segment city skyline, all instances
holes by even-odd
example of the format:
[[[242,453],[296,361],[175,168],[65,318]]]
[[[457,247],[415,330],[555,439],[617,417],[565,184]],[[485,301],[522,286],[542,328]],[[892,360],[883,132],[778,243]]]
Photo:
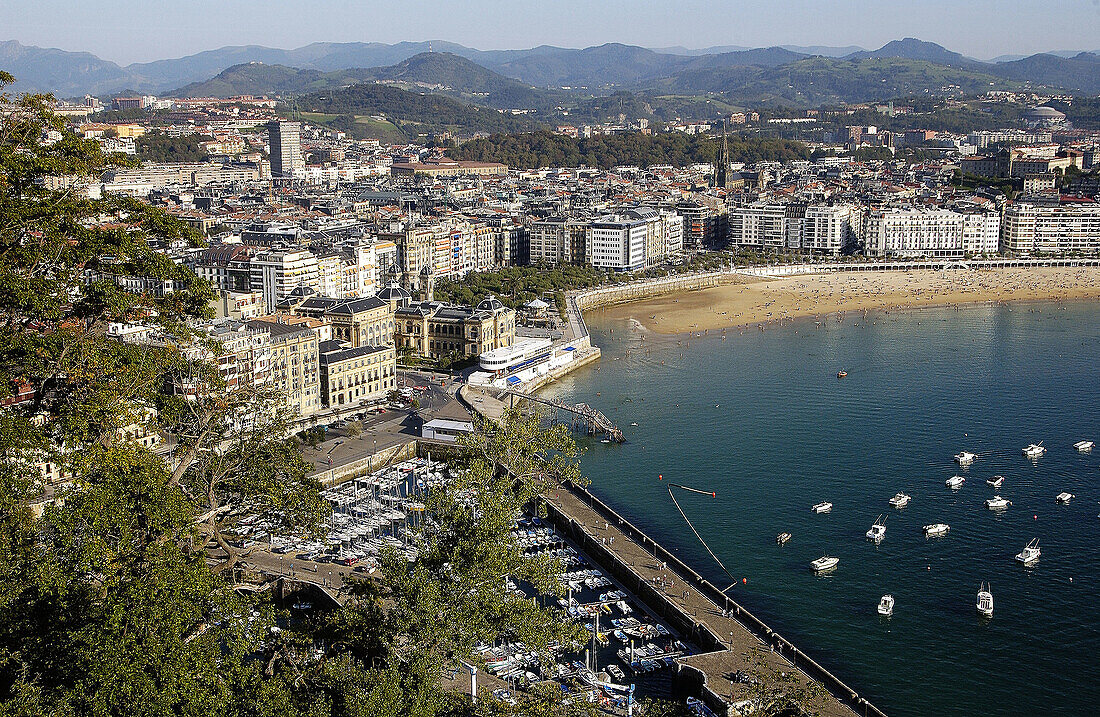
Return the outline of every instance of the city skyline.
[[[876,48],[891,40],[913,36],[978,59],[1069,50],[1096,51],[1096,31],[1100,26],[1100,3],[1095,0],[1065,0],[1052,12],[1051,4],[1027,0],[1008,5],[989,0],[958,4],[937,0],[923,4],[919,13],[899,0],[838,2],[798,0],[770,3],[747,3],[726,9],[694,0],[678,3],[675,15],[662,3],[630,3],[614,0],[594,4],[567,0],[553,4],[524,1],[475,0],[459,5],[422,1],[365,6],[341,0],[320,0],[310,5],[311,12],[303,15],[298,4],[287,0],[234,2],[229,6],[204,0],[179,5],[118,0],[75,7],[65,2],[16,0],[0,11],[0,21],[7,30],[6,37],[24,44],[87,52],[121,64],[174,58],[231,45],[259,45],[289,49],[317,42],[384,42],[445,40],[484,50],[529,48],[540,45],[584,47],[614,42],[653,48],[680,47],[695,49],[728,45],[755,47],[785,45]],[[491,28],[484,23],[484,17],[496,18]],[[1026,37],[1015,29],[1028,26]]]

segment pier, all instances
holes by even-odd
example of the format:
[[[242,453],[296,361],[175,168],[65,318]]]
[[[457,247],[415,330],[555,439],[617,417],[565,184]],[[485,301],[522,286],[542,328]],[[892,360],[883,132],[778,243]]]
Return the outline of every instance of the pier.
[[[886,717],[877,707],[678,558],[586,490],[572,486],[553,490],[546,497],[548,518],[559,532],[574,541],[605,571],[641,600],[671,627],[702,650],[699,654],[677,658],[672,684],[673,697],[699,696],[717,716],[732,717],[742,714],[738,709],[753,698],[753,690],[737,678],[738,673],[746,673],[766,681],[782,679],[791,692],[820,693],[812,708],[815,713],[829,717],[851,717],[855,715]]]
[[[567,412],[571,415],[574,427],[583,428],[588,435],[607,434],[612,441],[620,443],[626,441],[623,432],[618,428],[600,411],[584,403],[574,404],[568,404],[554,399],[541,397],[530,393],[509,389],[504,393],[509,397],[510,407],[514,407],[516,398],[547,406],[557,411]]]

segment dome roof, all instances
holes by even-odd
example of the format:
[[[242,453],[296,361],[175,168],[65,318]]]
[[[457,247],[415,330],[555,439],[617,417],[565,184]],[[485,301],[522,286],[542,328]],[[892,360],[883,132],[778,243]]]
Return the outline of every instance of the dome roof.
[[[408,299],[412,298],[410,294],[399,286],[395,282],[378,292],[377,297],[386,301]]]
[[[1045,119],[1058,120],[1065,119],[1065,114],[1049,106],[1039,106],[1029,109],[1026,114],[1029,118],[1038,119]]]
[[[478,304],[476,308],[479,311],[486,311],[495,312],[499,310],[503,310],[505,307],[495,296],[489,295]]]

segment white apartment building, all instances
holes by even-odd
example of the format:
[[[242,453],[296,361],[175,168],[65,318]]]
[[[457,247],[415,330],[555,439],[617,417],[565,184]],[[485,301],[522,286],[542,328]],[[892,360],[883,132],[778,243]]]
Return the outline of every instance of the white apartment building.
[[[317,292],[319,279],[317,259],[309,250],[276,250],[261,252],[252,258],[250,265],[250,286],[252,290],[261,292],[267,307],[273,307],[290,295],[293,290],[299,287],[307,287]]]
[[[1004,211],[1001,233],[1001,251],[1025,254],[1034,252],[1061,253],[1076,251],[1093,252],[1100,250],[1100,204],[1036,205],[1020,203],[1008,206]]]
[[[586,255],[588,262],[595,268],[616,271],[632,271],[644,268],[646,264],[646,247],[648,235],[647,221],[642,218],[631,218],[625,215],[606,215],[588,225],[586,229]]]
[[[787,246],[788,240],[785,218],[786,208],[781,204],[758,204],[730,207],[728,211],[729,233],[730,241],[733,245],[764,250],[781,250]]]
[[[1001,219],[997,212],[973,212],[964,214],[963,237],[963,250],[966,255],[987,255],[999,253],[1000,247]]]
[[[811,205],[806,208],[801,248],[810,251],[836,256],[857,242],[861,234],[862,212],[858,207],[851,205]]]
[[[948,210],[897,207],[873,210],[867,215],[865,236],[866,240],[865,251],[868,255],[899,257],[961,258],[964,252],[963,239],[964,215]]]
[[[345,270],[346,262],[338,253],[319,257],[316,261],[317,265],[317,292],[323,296],[335,298],[341,298],[345,297],[344,288]]]

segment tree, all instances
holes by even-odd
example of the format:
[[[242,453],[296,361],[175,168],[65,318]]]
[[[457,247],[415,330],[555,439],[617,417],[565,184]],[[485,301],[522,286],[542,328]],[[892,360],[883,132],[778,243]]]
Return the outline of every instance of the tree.
[[[235,555],[204,549],[211,540],[219,544],[224,519],[259,505],[274,507],[290,522],[308,523],[317,505],[316,486],[304,481],[302,462],[271,428],[261,396],[227,393],[213,365],[185,357],[179,348],[200,342],[187,323],[210,316],[208,284],[151,247],[180,240],[197,244],[200,238],[182,223],[138,201],[112,196],[95,199],[45,188],[45,177],[94,174],[108,165],[95,142],[76,137],[50,109],[48,96],[12,98],[1,92],[14,78],[0,75],[0,247],[0,372],[1,376],[0,451],[5,456],[0,472],[0,712],[16,714],[82,715],[86,714],[193,715],[236,712],[281,683],[257,684],[263,666],[252,657],[274,623],[271,610],[234,592],[231,573],[216,566],[235,563]],[[147,324],[166,338],[161,346],[135,346],[107,338],[106,328],[113,322]],[[183,434],[173,468],[129,436],[159,434],[167,428]],[[205,388],[189,402],[164,391],[185,375],[199,376]],[[123,288],[133,279],[174,287],[163,296]],[[55,465],[66,480],[46,485],[38,466]],[[46,129],[59,131],[62,139],[43,144]]]

